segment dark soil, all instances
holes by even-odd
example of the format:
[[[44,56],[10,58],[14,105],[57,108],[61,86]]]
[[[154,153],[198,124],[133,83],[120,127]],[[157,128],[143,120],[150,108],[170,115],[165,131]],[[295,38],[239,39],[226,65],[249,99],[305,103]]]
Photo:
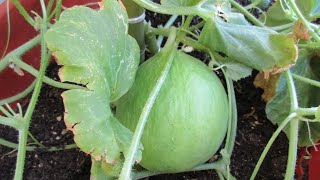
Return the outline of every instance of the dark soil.
[[[231,165],[233,175],[238,179],[249,179],[255,165],[264,147],[277,127],[270,123],[266,117],[264,110],[265,104],[260,99],[261,91],[252,86],[253,76],[239,81],[235,84],[239,121],[236,142]],[[40,151],[28,152],[25,167],[25,179],[89,179],[90,169],[90,156],[83,153],[77,149],[54,152],[46,152]],[[65,126],[62,119],[64,110],[61,96],[60,98],[61,90],[44,85],[33,118],[32,124],[30,130],[32,134],[46,146],[61,146],[73,143],[71,132],[65,133]],[[270,151],[256,179],[283,179],[287,155],[287,138],[282,133],[275,142]],[[0,145],[0,179],[13,179],[16,156],[16,151]],[[171,175],[163,175],[151,178],[149,179],[218,179],[213,171],[203,171],[201,172],[184,173]],[[18,136],[16,132],[12,129],[0,125],[0,134],[2,138],[15,142]],[[58,68],[56,65],[51,65],[49,72],[49,76],[54,76]]]
[[[253,85],[254,76],[235,82],[235,87],[238,111],[238,127],[235,148],[232,157],[231,165],[232,175],[239,179],[249,179],[250,176],[267,142],[277,127],[272,124],[266,117],[264,110],[265,104],[260,97],[262,91],[257,89]],[[36,151],[28,152],[27,155],[24,174],[25,179],[39,179],[48,180],[57,179],[62,180],[69,179],[86,180],[90,179],[90,169],[91,163],[90,156],[83,153],[78,149],[67,150],[54,152]],[[63,122],[63,106],[62,99],[60,95],[63,91],[44,84],[36,109],[33,115],[30,131],[42,144],[49,147],[56,146],[61,146],[73,143],[72,134],[65,131],[66,128]],[[288,142],[285,135],[282,132],[274,143],[263,164],[256,179],[268,179],[272,180],[283,179],[285,170],[287,154]],[[4,146],[0,146],[0,180],[12,179],[14,175],[14,171],[17,152]],[[157,176],[148,179],[173,179],[218,179],[214,171],[203,171],[196,172]],[[0,125],[0,137],[13,142],[17,142],[18,135],[15,130]],[[57,79],[57,73],[58,67],[54,64],[49,67],[47,75]],[[148,14],[148,18],[152,19],[153,25],[166,22],[164,18],[155,19],[154,14]],[[204,55],[197,53],[200,58],[205,59]]]

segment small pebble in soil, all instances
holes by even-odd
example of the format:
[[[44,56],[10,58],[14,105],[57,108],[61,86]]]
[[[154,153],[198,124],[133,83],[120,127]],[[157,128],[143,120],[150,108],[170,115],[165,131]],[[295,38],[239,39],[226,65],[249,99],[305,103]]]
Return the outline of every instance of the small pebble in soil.
[[[62,119],[61,115],[60,117],[59,115],[56,119],[57,121],[61,121]]]
[[[61,132],[61,135],[65,135],[66,134],[68,130],[67,129],[63,129]]]

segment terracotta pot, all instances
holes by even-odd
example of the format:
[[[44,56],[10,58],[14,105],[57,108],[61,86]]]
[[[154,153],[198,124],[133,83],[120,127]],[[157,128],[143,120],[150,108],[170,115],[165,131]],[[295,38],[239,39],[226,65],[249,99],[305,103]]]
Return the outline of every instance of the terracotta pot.
[[[39,34],[23,17],[19,12],[15,6],[10,2],[9,6],[11,31],[10,32],[10,36],[8,48],[6,54],[15,49],[34,37]],[[29,86],[34,80],[33,76],[25,72],[23,76],[19,75],[12,68],[8,67],[0,72],[0,100],[10,97],[17,94],[21,92]],[[0,5],[0,58],[3,57],[6,45],[8,33],[7,10],[7,0]],[[38,69],[40,65],[40,46],[37,46],[22,56],[22,60],[32,66]],[[39,0],[20,0],[20,2],[27,12],[32,16],[34,15],[30,12],[32,11],[37,12],[41,17],[41,8]],[[99,0],[63,0],[63,7],[70,7],[74,5],[80,5],[85,4],[91,2],[96,2]],[[16,107],[13,103],[11,107]]]

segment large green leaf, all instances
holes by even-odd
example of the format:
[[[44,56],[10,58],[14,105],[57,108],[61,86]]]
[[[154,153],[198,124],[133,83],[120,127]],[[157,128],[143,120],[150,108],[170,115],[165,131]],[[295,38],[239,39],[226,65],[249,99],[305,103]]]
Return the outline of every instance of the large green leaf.
[[[228,23],[216,18],[217,19],[207,21],[200,36],[199,41],[202,44],[206,46],[213,51],[224,53],[229,58],[239,63],[258,70],[266,70],[285,67],[295,62],[297,54],[297,52],[294,40],[283,34],[279,34],[269,29],[252,26]]]
[[[108,0],[103,2],[101,9],[96,11],[86,7],[74,7],[63,12],[59,21],[49,29],[45,36],[48,47],[54,54],[59,64],[64,66],[59,71],[60,80],[86,85],[89,91],[81,90],[70,90],[66,91],[62,94],[65,107],[65,122],[68,129],[73,131],[76,144],[85,152],[90,154],[97,160],[103,159],[108,163],[114,163],[121,157],[121,152],[125,152],[130,144],[131,140],[132,132],[121,125],[113,115],[109,104],[123,95],[133,84],[139,61],[139,48],[136,42],[132,37],[128,35],[128,18],[125,12],[120,6],[116,0]],[[136,160],[140,160],[140,150],[137,155]]]
[[[282,8],[280,2],[280,0],[278,0],[269,8],[265,15],[266,16],[260,16],[259,20],[263,21],[266,20],[265,25],[268,26],[277,26],[289,23],[292,21],[286,14]],[[316,0],[297,0],[296,3],[299,9],[304,16],[309,20],[313,20],[320,17],[320,12],[319,8],[320,4],[320,1]]]
[[[287,86],[285,77],[282,75],[276,90],[276,95],[268,103],[266,107],[266,112],[269,119],[275,124],[281,124],[285,118],[289,115],[290,107],[290,100]],[[304,50],[300,52],[300,56],[295,66],[291,68],[291,72],[299,75],[304,77],[320,81],[320,71],[315,71],[313,62],[314,63],[316,62],[319,67],[320,63],[319,59],[311,59],[312,54]],[[299,104],[300,107],[314,107],[319,106],[320,102],[320,96],[318,88],[302,82],[300,81],[295,81],[295,85],[296,87]],[[312,145],[309,137],[307,122],[300,122],[299,126],[299,146],[303,146]],[[311,132],[311,137],[314,142],[320,141],[320,123],[316,122],[317,123],[309,123]],[[289,128],[287,125],[283,131],[289,136]]]

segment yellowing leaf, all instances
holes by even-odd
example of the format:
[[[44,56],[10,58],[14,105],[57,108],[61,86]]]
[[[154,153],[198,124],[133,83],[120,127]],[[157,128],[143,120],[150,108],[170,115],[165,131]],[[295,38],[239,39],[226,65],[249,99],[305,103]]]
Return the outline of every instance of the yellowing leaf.
[[[265,76],[264,72],[261,72],[255,77],[254,82],[255,87],[260,88],[264,90],[264,92],[262,95],[262,99],[266,102],[270,101],[274,96],[276,93],[276,88],[279,80],[280,74],[278,74],[272,75],[267,78]]]

